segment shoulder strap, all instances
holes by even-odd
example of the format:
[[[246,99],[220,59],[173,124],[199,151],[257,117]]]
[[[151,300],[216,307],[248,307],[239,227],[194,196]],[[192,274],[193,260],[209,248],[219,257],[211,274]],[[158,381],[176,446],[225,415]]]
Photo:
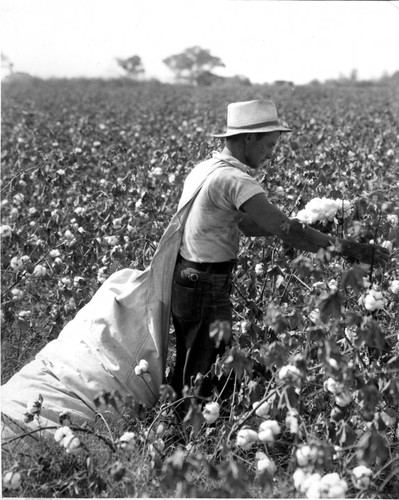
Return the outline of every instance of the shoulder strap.
[[[178,206],[178,211],[182,210],[187,204],[194,200],[197,195],[202,187],[207,178],[219,167],[224,166],[224,161],[218,160],[213,163],[206,164],[200,167],[201,168],[196,168],[189,174],[192,187],[191,191],[187,190],[183,190],[182,196]]]
[[[221,161],[216,161],[215,163],[211,163],[208,165],[204,165],[205,168],[190,172],[190,175],[194,176],[191,190],[184,191],[177,210],[165,231],[160,241],[157,249],[153,257],[151,265],[153,267],[155,262],[166,247],[171,245],[174,241],[177,245],[176,253],[178,252],[185,223],[192,204],[202,187],[206,179],[218,168],[225,164]]]

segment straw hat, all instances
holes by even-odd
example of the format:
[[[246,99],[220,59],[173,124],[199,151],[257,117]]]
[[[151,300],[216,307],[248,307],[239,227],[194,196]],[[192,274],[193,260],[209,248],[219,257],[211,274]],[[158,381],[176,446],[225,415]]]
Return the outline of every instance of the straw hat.
[[[289,128],[282,126],[278,120],[276,108],[274,102],[270,100],[255,100],[233,103],[229,104],[227,110],[227,132],[220,134],[211,134],[215,137],[227,137],[244,133],[257,133],[278,131],[283,132],[291,132]]]

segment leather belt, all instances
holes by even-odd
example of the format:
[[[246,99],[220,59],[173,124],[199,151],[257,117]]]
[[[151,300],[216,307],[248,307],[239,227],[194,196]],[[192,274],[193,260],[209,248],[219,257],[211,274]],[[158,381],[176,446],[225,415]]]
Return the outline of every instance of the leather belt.
[[[180,254],[176,262],[181,263],[189,267],[199,271],[207,272],[211,274],[227,274],[231,273],[234,268],[236,264],[236,260],[221,262],[208,263],[204,262],[200,263],[191,261],[184,259]]]

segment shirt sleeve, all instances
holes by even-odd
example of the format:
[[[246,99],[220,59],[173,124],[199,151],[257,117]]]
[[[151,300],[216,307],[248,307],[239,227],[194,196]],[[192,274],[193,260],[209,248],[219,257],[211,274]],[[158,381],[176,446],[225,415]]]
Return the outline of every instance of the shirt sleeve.
[[[226,169],[219,169],[209,185],[208,191],[210,199],[218,208],[230,210],[239,210],[244,203],[257,194],[265,194],[264,190],[257,180],[256,180],[249,175],[235,168],[230,168]]]

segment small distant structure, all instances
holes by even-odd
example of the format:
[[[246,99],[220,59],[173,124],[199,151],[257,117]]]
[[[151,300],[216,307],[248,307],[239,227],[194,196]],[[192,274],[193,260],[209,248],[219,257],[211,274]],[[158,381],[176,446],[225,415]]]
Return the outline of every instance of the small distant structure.
[[[2,81],[5,83],[29,83],[33,81],[34,80],[38,80],[38,77],[34,77],[31,75],[27,73],[23,72],[15,72],[13,73],[2,77]]]
[[[236,75],[229,77],[225,77],[215,74],[210,71],[202,71],[195,79],[195,84],[199,86],[212,86],[223,85],[228,84],[250,86],[251,82],[249,78],[243,75]]]
[[[285,80],[276,80],[274,83],[274,85],[282,87],[292,87],[294,86],[294,82]]]
[[[1,77],[2,83],[29,83],[33,80],[38,79],[37,77],[34,77],[28,73],[24,72],[19,72],[14,70],[14,65],[8,56],[1,52]]]
[[[250,79],[244,75],[235,75],[231,77],[227,77],[226,79],[228,83],[232,83],[241,85],[248,86],[252,85],[252,83]]]

